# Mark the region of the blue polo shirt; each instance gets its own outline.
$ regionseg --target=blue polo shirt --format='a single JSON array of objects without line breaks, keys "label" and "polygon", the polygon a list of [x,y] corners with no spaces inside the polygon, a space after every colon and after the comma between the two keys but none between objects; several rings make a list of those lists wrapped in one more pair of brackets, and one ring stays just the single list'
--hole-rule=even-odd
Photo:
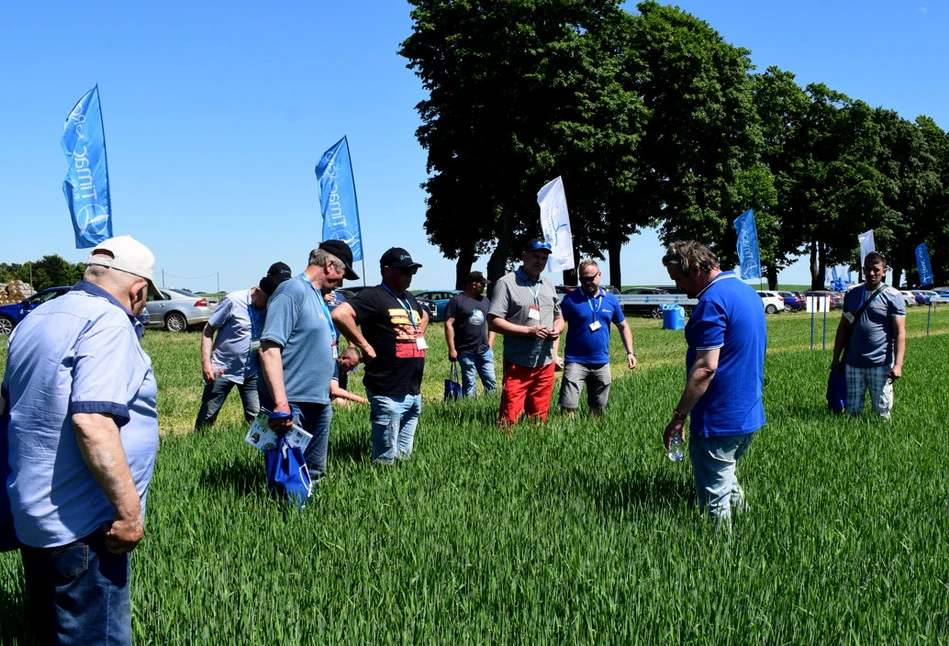
[{"label": "blue polo shirt", "polygon": [[211,360],[213,366],[220,371],[223,377],[234,383],[243,384],[245,380],[257,374],[259,370],[259,360],[258,349],[265,319],[265,311],[252,306],[249,288],[227,294],[221,301],[210,317],[208,324],[218,330],[214,338]]},{"label": "blue polo shirt", "polygon": [[[282,361],[285,388],[289,402],[330,404],[329,390],[336,363],[332,352],[335,339],[335,330],[329,317],[329,312],[321,294],[303,274],[280,284],[268,302],[262,340],[273,342],[282,348]],[[259,380],[258,388],[267,388],[263,380]]]},{"label": "blue polo shirt", "polygon": [[762,395],[766,336],[765,317],[760,298],[753,288],[737,279],[735,272],[721,272],[697,297],[699,302],[694,309],[685,328],[685,334],[688,345],[686,364],[688,374],[695,362],[697,351],[720,349],[718,368],[706,392],[691,411],[690,432],[701,436],[710,437],[747,434],[755,431],[765,425],[765,420]]},{"label": "blue polo shirt", "polygon": [[[617,325],[625,321],[619,302],[615,295],[599,290],[597,297],[589,296],[580,287],[565,295],[561,302],[561,312],[568,326],[566,338],[565,361],[569,363],[602,364],[609,362],[610,323]],[[600,324],[596,330],[590,330],[596,321]]]},{"label": "blue polo shirt", "polygon": [[93,284],[81,280],[69,293],[41,305],[17,326],[11,335],[4,387],[9,396],[9,464],[11,471],[7,481],[17,536],[22,543],[36,547],[52,547],[66,544],[92,533],[100,524],[114,520],[114,509],[86,465],[77,443],[70,416],[77,413],[99,413],[111,415],[120,429],[121,442],[144,510],[159,440],[156,401],[157,388],[149,357],[139,345],[143,327],[111,294]]}]

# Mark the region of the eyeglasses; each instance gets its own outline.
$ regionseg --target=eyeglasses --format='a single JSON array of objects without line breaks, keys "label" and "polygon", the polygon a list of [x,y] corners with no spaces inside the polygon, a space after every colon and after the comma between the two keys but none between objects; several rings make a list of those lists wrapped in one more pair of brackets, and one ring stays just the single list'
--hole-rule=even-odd
[{"label": "eyeglasses", "polygon": [[597,273],[591,276],[580,277],[579,279],[581,283],[592,283],[600,274],[600,272],[597,272]]}]

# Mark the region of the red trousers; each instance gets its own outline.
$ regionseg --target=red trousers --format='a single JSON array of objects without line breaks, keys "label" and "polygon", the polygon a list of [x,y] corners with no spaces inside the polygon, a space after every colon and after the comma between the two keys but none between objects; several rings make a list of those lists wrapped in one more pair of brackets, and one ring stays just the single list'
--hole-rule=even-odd
[{"label": "red trousers", "polygon": [[499,424],[502,428],[509,428],[516,423],[526,408],[528,416],[542,421],[546,421],[555,378],[555,363],[535,368],[519,366],[505,360],[503,364],[503,384],[500,407]]}]

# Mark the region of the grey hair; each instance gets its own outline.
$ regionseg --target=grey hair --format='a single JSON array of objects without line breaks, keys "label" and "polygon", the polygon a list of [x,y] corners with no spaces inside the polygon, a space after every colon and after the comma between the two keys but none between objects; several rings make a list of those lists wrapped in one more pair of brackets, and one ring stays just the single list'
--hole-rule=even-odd
[{"label": "grey hair", "polygon": [[331,262],[335,270],[341,272],[345,271],[346,267],[345,263],[336,256],[322,249],[317,248],[311,251],[308,263],[309,266],[324,266],[328,261]]},{"label": "grey hair", "polygon": [[82,279],[107,289],[125,290],[133,283],[138,280],[145,280],[140,277],[129,273],[101,265],[87,265]]},{"label": "grey hair", "polygon": [[662,260],[663,266],[678,265],[682,275],[690,275],[696,272],[709,273],[714,269],[719,268],[718,260],[714,253],[705,245],[693,240],[675,241],[668,245]]}]

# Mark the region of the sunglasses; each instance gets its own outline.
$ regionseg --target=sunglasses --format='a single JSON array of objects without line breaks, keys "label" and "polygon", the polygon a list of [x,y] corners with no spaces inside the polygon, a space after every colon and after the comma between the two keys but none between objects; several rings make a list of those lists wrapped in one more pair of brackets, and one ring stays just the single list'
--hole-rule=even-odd
[{"label": "sunglasses", "polygon": [[597,273],[591,276],[581,277],[579,279],[581,283],[592,283],[600,274],[600,272],[597,272]]}]

